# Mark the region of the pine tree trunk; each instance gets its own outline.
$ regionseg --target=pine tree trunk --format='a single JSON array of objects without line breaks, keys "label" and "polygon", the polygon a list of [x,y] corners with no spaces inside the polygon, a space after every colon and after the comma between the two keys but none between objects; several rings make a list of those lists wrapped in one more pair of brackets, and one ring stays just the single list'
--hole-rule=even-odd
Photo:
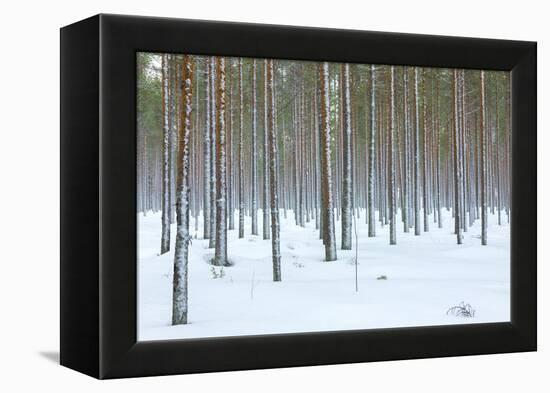
[{"label": "pine tree trunk", "polygon": [[227,255],[227,230],[226,199],[227,195],[226,180],[226,154],[225,103],[226,98],[225,85],[225,59],[217,56],[216,61],[216,145],[215,153],[216,155],[216,184],[215,188],[216,194],[216,204],[215,251],[214,264],[218,266],[225,266],[228,264]]},{"label": "pine tree trunk", "polygon": [[244,238],[244,168],[243,170],[244,162],[244,151],[243,132],[244,124],[243,89],[242,59],[240,58],[238,63],[239,75],[238,83],[239,89],[239,134],[238,157],[239,185],[238,183],[239,205],[239,219],[238,238]]},{"label": "pine tree trunk", "polygon": [[257,179],[257,109],[256,86],[256,59],[253,59],[252,91],[252,157],[251,169],[252,175],[251,183],[252,181],[251,204],[251,221],[252,219],[251,231],[252,235],[258,235],[257,201],[258,200]]},{"label": "pine tree trunk", "polygon": [[375,180],[375,143],[376,121],[376,79],[375,66],[371,64],[370,69],[371,90],[370,91],[370,123],[368,141],[369,139],[368,176],[368,213],[367,211],[368,219],[368,236],[372,237],[376,236],[375,202],[375,192],[374,188]]},{"label": "pine tree trunk", "polygon": [[403,204],[402,202],[403,210],[403,226],[405,234],[409,232],[409,189],[409,158],[410,140],[409,123],[408,100],[408,70],[406,67],[403,72],[403,114],[404,118],[403,155],[403,187],[402,194]]},{"label": "pine tree trunk", "polygon": [[461,70],[459,74],[460,94],[461,92],[460,101],[460,148],[460,156],[462,176],[462,186],[461,207],[462,211],[461,220],[463,232],[467,232],[468,224],[467,219],[468,209],[467,205],[468,201],[467,197],[468,193],[467,168],[466,164],[467,150],[467,145],[466,141],[467,133],[466,125],[465,102],[465,91],[464,70]]},{"label": "pine tree trunk", "polygon": [[264,60],[264,100],[264,162],[263,167],[264,169],[263,178],[263,239],[265,240],[270,238],[269,213],[269,171],[268,164],[270,159],[269,155],[268,142],[269,135],[268,134],[268,93],[267,91],[268,87],[267,76],[268,60]]},{"label": "pine tree trunk", "polygon": [[500,170],[500,154],[499,131],[499,107],[498,84],[498,80],[496,80],[495,85],[495,115],[496,119],[495,134],[495,141],[496,161],[497,167],[495,173],[496,180],[497,200],[497,223],[499,226],[502,225],[501,212],[502,208],[501,193]]},{"label": "pine tree trunk", "polygon": [[163,159],[162,172],[162,195],[161,234],[161,248],[160,253],[161,255],[169,251],[170,247],[170,194],[171,190],[170,183],[170,166],[169,162],[171,145],[170,142],[170,121],[169,86],[169,55],[164,54],[162,57],[162,75],[161,79],[162,83],[162,100],[163,134],[162,155]]},{"label": "pine tree trunk", "polygon": [[440,178],[441,166],[441,157],[440,124],[440,118],[441,114],[440,110],[439,89],[439,79],[436,79],[436,106],[437,110],[436,127],[436,136],[435,134],[436,142],[436,160],[435,164],[436,172],[436,198],[437,210],[438,228],[442,228],[441,207],[441,182]]},{"label": "pine tree trunk", "polygon": [[226,111],[226,117],[229,121],[226,124],[226,153],[227,165],[226,170],[227,186],[227,205],[228,227],[229,230],[235,230],[234,215],[234,199],[233,190],[234,186],[233,183],[235,178],[233,164],[234,159],[233,152],[234,151],[233,147],[234,143],[233,140],[234,118],[233,110],[234,106],[233,99],[233,84],[232,61],[229,59],[228,70],[226,80],[228,100],[228,105]]},{"label": "pine tree trunk", "polygon": [[190,193],[189,180],[189,148],[192,102],[192,79],[193,69],[192,60],[189,55],[184,55],[181,76],[183,84],[183,96],[181,102],[177,160],[177,191],[176,198],[177,207],[176,211],[177,219],[177,230],[174,260],[173,287],[172,325],[187,324],[188,302],[188,257],[190,236],[189,231],[189,197]]},{"label": "pine tree trunk", "polygon": [[315,177],[316,181],[315,188],[315,213],[316,219],[315,228],[322,233],[321,224],[321,214],[319,214],[320,206],[321,183],[320,166],[321,159],[320,148],[319,123],[318,94],[319,96],[318,90],[316,85],[315,87],[315,91],[313,95],[314,101],[313,100],[314,131],[315,163]]},{"label": "pine tree trunk", "polygon": [[462,191],[462,167],[460,159],[460,140],[459,136],[460,128],[459,120],[458,99],[459,92],[458,91],[458,70],[453,70],[453,80],[452,89],[454,120],[454,128],[453,132],[454,136],[453,142],[454,160],[454,171],[455,195],[454,206],[455,226],[455,230],[457,237],[457,244],[462,244],[462,238],[461,213],[460,203]]},{"label": "pine tree trunk", "polygon": [[323,177],[322,192],[324,196],[323,200],[324,220],[323,224],[325,232],[325,260],[330,261],[337,260],[335,240],[333,199],[332,182],[331,153],[330,120],[329,113],[330,109],[329,92],[328,88],[329,84],[329,67],[327,62],[323,62],[319,67],[320,78],[321,100],[320,104],[321,110],[321,153],[323,156],[322,165]]},{"label": "pine tree trunk", "polygon": [[169,141],[168,164],[168,168],[169,184],[168,188],[169,212],[169,218],[170,224],[176,224],[175,199],[175,158],[176,152],[175,152],[178,129],[178,91],[182,88],[178,86],[178,65],[177,58],[173,56],[169,69],[170,79],[169,77],[168,99],[169,107],[172,115],[169,118]]},{"label": "pine tree trunk", "polygon": [[210,85],[211,81],[210,74],[212,73],[210,60],[206,60],[206,70],[205,99],[206,103],[205,114],[205,126],[203,134],[203,238],[208,240],[211,236],[210,230],[211,202],[211,184],[210,180],[211,176],[211,143],[210,139],[211,117],[211,102],[213,98],[211,95],[211,89]]},{"label": "pine tree trunk", "polygon": [[415,67],[414,72],[414,92],[415,114],[414,156],[414,172],[413,176],[414,182],[414,217],[415,235],[420,236],[420,201],[419,199],[420,189],[419,179],[420,181],[419,148],[420,120],[418,84],[418,67]]},{"label": "pine tree trunk", "polygon": [[343,160],[342,177],[342,208],[341,233],[342,237],[341,248],[344,250],[351,250],[352,246],[352,178],[351,147],[352,143],[351,112],[350,83],[350,73],[349,64],[341,64],[341,71],[343,84],[342,89],[343,95],[342,99],[343,131],[342,145],[343,152],[342,156]]},{"label": "pine tree trunk", "polygon": [[273,275],[273,281],[281,281],[281,265],[280,242],[280,228],[279,217],[278,194],[277,152],[277,132],[275,126],[275,118],[274,87],[273,60],[266,60],[267,71],[266,75],[267,83],[267,103],[268,149],[270,158],[269,163],[270,197],[271,223],[272,251]]},{"label": "pine tree trunk", "polygon": [[217,142],[216,130],[217,124],[217,105],[216,80],[217,76],[216,57],[210,57],[210,94],[211,99],[210,112],[210,192],[210,204],[211,208],[210,215],[210,229],[209,248],[214,248],[216,239],[216,215],[217,211],[216,194],[217,165],[216,162],[217,154],[216,150]]},{"label": "pine tree trunk", "polygon": [[479,143],[480,147],[481,191],[481,245],[487,245],[487,193],[486,176],[487,178],[486,169],[486,132],[487,130],[485,108],[486,108],[485,85],[485,73],[482,69],[480,73],[480,139]]},{"label": "pine tree trunk", "polygon": [[425,75],[426,71],[424,70],[422,74],[422,100],[423,112],[422,117],[423,131],[422,133],[423,137],[422,141],[423,147],[422,173],[423,185],[423,222],[424,226],[423,228],[424,232],[429,232],[428,207],[428,172],[427,168],[428,158],[428,152],[427,148],[428,144],[427,140],[428,138],[427,113],[427,98],[425,86],[425,81],[426,77]]},{"label": "pine tree trunk", "polygon": [[193,177],[194,181],[193,188],[195,190],[194,195],[194,224],[195,238],[198,238],[199,225],[199,221],[201,194],[202,187],[201,180],[201,168],[200,157],[202,157],[200,146],[202,134],[200,131],[200,123],[199,118],[200,108],[200,104],[199,73],[200,75],[198,64],[195,64],[195,86],[194,91],[196,92],[195,105],[195,118],[193,130],[195,137],[193,140],[193,147],[194,151],[192,164],[194,168]]},{"label": "pine tree trunk", "polygon": [[395,67],[391,65],[390,84],[390,109],[391,116],[389,134],[389,150],[388,155],[389,165],[388,204],[389,202],[390,222],[389,221],[390,229],[390,237],[389,241],[390,245],[396,245],[396,190],[395,171],[396,173],[395,164],[395,140],[396,118],[395,91]]}]

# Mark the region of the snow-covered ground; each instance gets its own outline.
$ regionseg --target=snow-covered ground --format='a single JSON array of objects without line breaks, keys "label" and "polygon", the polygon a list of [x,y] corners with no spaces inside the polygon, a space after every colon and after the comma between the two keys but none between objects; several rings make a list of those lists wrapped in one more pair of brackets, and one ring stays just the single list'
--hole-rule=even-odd
[{"label": "snow-covered ground", "polygon": [[[503,226],[496,225],[496,216],[489,215],[488,246],[480,246],[480,225],[478,221],[464,235],[464,244],[458,245],[452,231],[454,223],[449,212],[444,211],[444,224],[441,230],[430,217],[430,231],[414,237],[414,232],[403,233],[400,221],[397,227],[397,245],[389,245],[388,226],[377,228],[377,236],[369,239],[363,212],[357,221],[358,247],[358,275],[359,291],[355,292],[355,238],[352,252],[338,249],[338,261],[324,262],[324,250],[313,220],[304,228],[296,226],[291,211],[286,220],[281,217],[282,282],[272,282],[271,241],[250,235],[250,218],[246,217],[245,239],[237,239],[238,230],[228,231],[228,253],[233,266],[223,268],[225,276],[215,279],[210,263],[214,250],[208,248],[208,241],[202,239],[202,221],[199,226],[199,238],[192,241],[189,264],[189,325],[171,326],[172,273],[175,224],[172,228],[172,252],[159,257],[161,214],[138,215],[138,340],[150,340],[268,334],[434,325],[510,321],[510,275],[509,226],[503,213]],[[447,314],[447,310],[463,301],[475,308],[475,317],[467,318]],[[340,222],[336,221],[336,238],[340,245]],[[258,217],[261,234],[262,215],[260,210]],[[387,280],[377,280],[384,274]]]}]

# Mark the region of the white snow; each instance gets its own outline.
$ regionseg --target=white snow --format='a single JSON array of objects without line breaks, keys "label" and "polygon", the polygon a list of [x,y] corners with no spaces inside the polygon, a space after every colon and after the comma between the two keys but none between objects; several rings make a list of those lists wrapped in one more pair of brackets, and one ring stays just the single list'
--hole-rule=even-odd
[{"label": "white snow", "polygon": [[[187,325],[171,326],[172,275],[174,243],[169,253],[159,256],[161,225],[160,214],[138,215],[138,340],[176,339],[305,332],[510,321],[510,279],[509,224],[497,226],[495,216],[489,214],[488,246],[480,246],[480,221],[464,233],[464,244],[458,245],[452,231],[454,223],[449,212],[443,209],[444,224],[442,230],[432,223],[430,231],[414,237],[414,231],[403,233],[401,221],[397,225],[397,245],[389,245],[388,225],[383,228],[377,223],[376,238],[368,238],[364,210],[356,221],[359,243],[359,292],[355,292],[355,271],[353,263],[356,243],[353,235],[353,250],[345,251],[338,248],[338,261],[324,262],[324,248],[312,221],[304,228],[296,226],[291,210],[286,220],[281,216],[282,282],[272,282],[271,241],[250,235],[250,216],[245,219],[245,239],[238,239],[238,230],[228,231],[228,255],[234,266],[224,268],[225,277],[214,279],[208,260],[214,257],[214,249],[208,249],[208,240],[202,240],[202,215],[199,215],[199,238],[191,231],[193,237],[189,252],[189,312]],[[463,301],[471,305],[476,312],[472,319],[445,314],[447,310]],[[336,239],[340,239],[340,225],[336,225]],[[387,280],[376,280],[381,275],[387,276]],[[194,228],[195,219],[191,218],[190,228]]]}]

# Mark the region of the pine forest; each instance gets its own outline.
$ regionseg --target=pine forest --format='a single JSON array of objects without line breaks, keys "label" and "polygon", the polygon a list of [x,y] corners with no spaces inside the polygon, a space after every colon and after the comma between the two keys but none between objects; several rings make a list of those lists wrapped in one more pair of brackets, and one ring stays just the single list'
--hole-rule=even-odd
[{"label": "pine forest", "polygon": [[510,179],[511,155],[510,76],[509,72],[384,65],[356,64],[151,53],[137,53],[137,141],[138,335],[141,340],[227,336],[506,321],[510,320]]}]

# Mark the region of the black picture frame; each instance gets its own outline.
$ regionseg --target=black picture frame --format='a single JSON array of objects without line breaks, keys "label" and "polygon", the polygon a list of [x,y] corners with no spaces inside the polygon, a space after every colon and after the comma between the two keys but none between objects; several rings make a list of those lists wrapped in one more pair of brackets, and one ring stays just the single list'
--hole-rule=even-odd
[{"label": "black picture frame", "polygon": [[[111,378],[375,361],[527,351],[535,351],[537,340],[536,226],[537,221],[536,148],[536,42],[526,42],[248,24],[101,14],[61,29],[61,364],[97,378]],[[136,342],[136,55],[138,51],[325,61],[501,70],[512,71],[512,198],[511,221],[511,322],[495,323],[216,338]]]}]

